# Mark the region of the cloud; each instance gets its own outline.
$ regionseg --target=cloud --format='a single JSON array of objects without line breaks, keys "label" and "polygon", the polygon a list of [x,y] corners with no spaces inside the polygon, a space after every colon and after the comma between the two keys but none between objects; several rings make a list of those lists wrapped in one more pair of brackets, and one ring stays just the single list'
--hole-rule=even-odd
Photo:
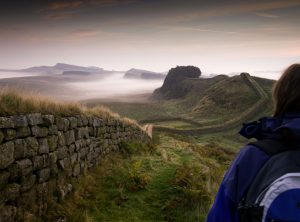
[{"label": "cloud", "polygon": [[63,1],[55,1],[48,4],[47,9],[50,10],[60,10],[75,9],[88,6],[89,7],[95,6],[102,7],[107,7],[125,5],[137,2],[135,1],[137,0],[88,0],[82,1],[84,0],[80,0],[76,1],[69,1],[71,2]]},{"label": "cloud", "polygon": [[100,28],[92,28],[90,29],[78,29],[70,32],[63,36],[58,40],[63,41],[69,41],[71,42],[83,40],[91,40],[93,39],[99,41],[111,41],[114,39],[124,39],[125,37],[123,33],[115,32],[111,32],[103,30]]},{"label": "cloud", "polygon": [[55,12],[46,14],[44,18],[50,20],[61,20],[71,18],[75,15],[75,12],[71,11],[62,11],[58,12]]},{"label": "cloud", "polygon": [[207,32],[215,33],[230,34],[235,34],[238,32],[230,31],[218,30],[205,28],[197,27],[178,26],[175,26],[171,27],[173,26],[166,27],[162,26],[162,28],[166,28],[171,31],[190,31]]},{"label": "cloud", "polygon": [[253,12],[259,13],[266,16],[266,15],[270,17],[271,14],[262,13],[262,11],[265,11],[277,9],[281,9],[288,8],[296,6],[300,6],[300,1],[290,0],[281,1],[277,0],[272,0],[274,1],[268,1],[250,2],[246,2],[238,4],[228,4],[225,6],[213,8],[212,10],[208,10],[206,14],[205,12],[204,15],[209,16],[213,16],[233,14],[239,14]]},{"label": "cloud", "polygon": [[81,1],[74,1],[70,2],[62,1],[53,1],[55,2],[51,2],[48,6],[48,9],[53,10],[57,10],[72,9],[80,7],[85,2]]},{"label": "cloud", "polygon": [[268,10],[281,9],[288,8],[300,5],[300,3],[299,1],[291,0],[279,1],[281,0],[275,0],[271,1],[261,1],[254,3],[246,3],[239,5],[237,5],[236,9],[241,12],[254,11],[259,12],[264,10]]},{"label": "cloud", "polygon": [[45,15],[44,18],[51,20],[61,20],[70,18],[82,13],[83,9],[87,8],[100,7],[110,7],[124,5],[130,4],[136,2],[136,0],[84,0],[86,1],[81,0],[66,2],[68,1],[57,1],[57,0],[50,3],[43,8],[41,8],[36,11],[37,13]]},{"label": "cloud", "polygon": [[96,30],[88,29],[80,29],[82,30],[77,30],[72,32],[68,37],[71,39],[82,39],[94,37],[100,34],[100,31]]},{"label": "cloud", "polygon": [[255,13],[257,16],[266,18],[275,19],[279,18],[280,16],[269,13],[257,12],[259,13]]},{"label": "cloud", "polygon": [[89,0],[88,3],[92,5],[103,6],[101,7],[110,6],[115,6],[131,4],[137,2],[137,0]]},{"label": "cloud", "polygon": [[165,23],[176,24],[182,22],[196,21],[202,19],[229,16],[236,15],[240,15],[250,13],[257,13],[262,16],[275,18],[277,16],[272,14],[264,12],[277,9],[282,9],[300,6],[300,1],[292,0],[287,0],[283,1],[275,0],[271,1],[261,0],[263,1],[249,2],[230,2],[225,4],[225,2],[221,2],[217,4],[212,4],[205,8],[195,5],[195,9],[191,9],[188,13],[181,14],[175,13],[170,13],[162,18],[158,18],[157,22],[161,23]]}]

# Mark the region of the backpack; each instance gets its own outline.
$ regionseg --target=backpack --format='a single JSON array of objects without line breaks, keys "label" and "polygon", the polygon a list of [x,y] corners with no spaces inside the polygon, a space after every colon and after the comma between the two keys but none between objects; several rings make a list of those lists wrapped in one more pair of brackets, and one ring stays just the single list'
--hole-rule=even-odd
[{"label": "backpack", "polygon": [[262,140],[251,144],[262,150],[270,156],[270,159],[264,164],[251,184],[245,197],[239,204],[238,210],[239,216],[241,222],[300,222],[300,150],[289,149],[287,145],[281,142],[273,140]]}]

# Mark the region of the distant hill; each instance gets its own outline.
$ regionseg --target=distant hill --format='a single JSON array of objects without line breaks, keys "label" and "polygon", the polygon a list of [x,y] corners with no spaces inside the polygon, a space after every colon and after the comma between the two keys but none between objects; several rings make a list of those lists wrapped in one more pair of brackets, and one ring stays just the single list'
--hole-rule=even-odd
[{"label": "distant hill", "polygon": [[20,70],[8,69],[0,69],[0,72],[17,72]]},{"label": "distant hill", "polygon": [[143,79],[163,79],[167,76],[165,74],[153,72],[145,70],[137,69],[130,69],[125,73],[124,78],[128,78]]},{"label": "distant hill", "polygon": [[87,72],[91,73],[100,74],[106,72],[104,69],[96,67],[86,67],[73,65],[61,63],[57,63],[56,65],[52,66],[42,66],[32,67],[25,69],[20,70],[18,71],[25,72],[37,73],[48,74],[61,74],[66,71],[74,71]]},{"label": "distant hill", "polygon": [[[231,77],[224,75],[219,75],[212,78],[199,78],[201,70],[196,67],[177,67],[170,70],[166,78],[162,87],[155,90],[152,95],[152,99],[160,104],[168,104],[168,108],[172,105],[168,114],[178,117],[193,121],[199,124],[207,122],[206,126],[213,125],[212,129],[217,130],[227,127],[232,127],[237,125],[244,121],[248,121],[258,116],[271,115],[272,103],[271,92],[275,81],[273,80],[250,76],[247,72]],[[170,113],[171,109],[174,114]],[[168,119],[161,118],[165,121]]]},{"label": "distant hill", "polygon": [[65,71],[61,74],[66,75],[90,75],[91,73],[90,72],[82,71]]},{"label": "distant hill", "polygon": [[[243,73],[234,76],[220,75],[210,78],[203,78],[199,68],[191,66],[179,66],[170,70],[162,86],[154,91],[148,100],[144,102],[131,103],[125,102],[107,102],[104,104],[113,110],[123,116],[128,116],[137,120],[142,123],[154,123],[154,130],[165,130],[171,132],[191,134],[199,134],[216,132],[220,132],[226,130],[239,128],[243,122],[247,122],[252,121],[264,116],[270,116],[272,113],[272,97],[271,92],[275,81],[268,79],[251,76],[247,73]],[[93,106],[97,104],[90,101],[89,105]]]}]

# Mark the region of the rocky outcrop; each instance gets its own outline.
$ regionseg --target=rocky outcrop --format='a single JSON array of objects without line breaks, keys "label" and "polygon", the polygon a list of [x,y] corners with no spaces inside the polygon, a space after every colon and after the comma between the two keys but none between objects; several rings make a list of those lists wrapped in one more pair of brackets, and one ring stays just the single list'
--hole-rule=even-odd
[{"label": "rocky outcrop", "polygon": [[127,142],[137,140],[145,143],[150,142],[150,137],[136,125],[131,125],[116,119],[103,119],[96,117],[91,117],[83,115],[70,117],[64,117],[49,115],[43,115],[39,113],[6,117],[0,117],[0,221],[6,222],[13,221],[23,221],[27,218],[41,218],[47,209],[49,200],[56,202],[64,199],[66,195],[72,191],[72,187],[71,180],[78,177],[91,168],[98,165],[104,155],[110,152],[119,151],[121,142]]},{"label": "rocky outcrop", "polygon": [[176,68],[172,68],[168,73],[166,78],[165,79],[162,87],[155,90],[153,94],[153,98],[158,99],[176,99],[185,96],[189,89],[189,86],[184,85],[184,80],[191,78],[199,78],[201,74],[201,70],[197,67],[191,66],[177,66]]}]

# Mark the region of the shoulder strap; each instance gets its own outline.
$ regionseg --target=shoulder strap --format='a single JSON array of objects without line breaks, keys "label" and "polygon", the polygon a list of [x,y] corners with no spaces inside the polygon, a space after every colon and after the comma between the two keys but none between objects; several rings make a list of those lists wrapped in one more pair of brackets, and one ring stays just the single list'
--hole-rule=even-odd
[{"label": "shoulder strap", "polygon": [[[285,156],[290,155],[290,153],[284,151],[292,150],[290,145],[283,141],[268,139],[264,139],[249,144],[257,147],[271,157],[262,168],[258,172],[256,176],[252,182],[244,198],[240,203],[239,210],[240,218],[246,218],[239,221],[261,221],[262,215],[262,208],[258,205],[255,204],[257,198],[259,194],[264,191],[266,187],[270,184],[277,178],[281,176],[287,172],[293,172],[299,169],[300,163],[299,159],[299,165],[295,166],[293,160],[292,162],[287,158],[281,158],[283,154]],[[289,163],[293,164],[290,167]],[[279,153],[281,155],[275,155]],[[290,162],[285,162],[288,160]],[[273,163],[276,162],[276,165]]]},{"label": "shoulder strap", "polygon": [[[282,155],[289,156],[289,152],[284,151],[292,151],[291,146],[290,146],[282,141],[268,139],[260,140],[256,142],[249,144],[254,145],[271,157],[262,167],[258,172],[256,176],[252,182],[247,192],[246,197],[246,203],[254,203],[258,194],[259,194],[272,182],[277,178],[281,176],[285,173],[290,171],[291,167],[290,167],[288,158],[281,158],[284,156]],[[299,167],[292,167],[298,170],[299,170]]]},{"label": "shoulder strap", "polygon": [[266,139],[262,140],[260,140],[255,142],[249,143],[249,145],[253,145],[257,147],[266,153],[267,155],[272,156],[279,153],[289,150],[289,146],[283,142],[278,140]]}]

